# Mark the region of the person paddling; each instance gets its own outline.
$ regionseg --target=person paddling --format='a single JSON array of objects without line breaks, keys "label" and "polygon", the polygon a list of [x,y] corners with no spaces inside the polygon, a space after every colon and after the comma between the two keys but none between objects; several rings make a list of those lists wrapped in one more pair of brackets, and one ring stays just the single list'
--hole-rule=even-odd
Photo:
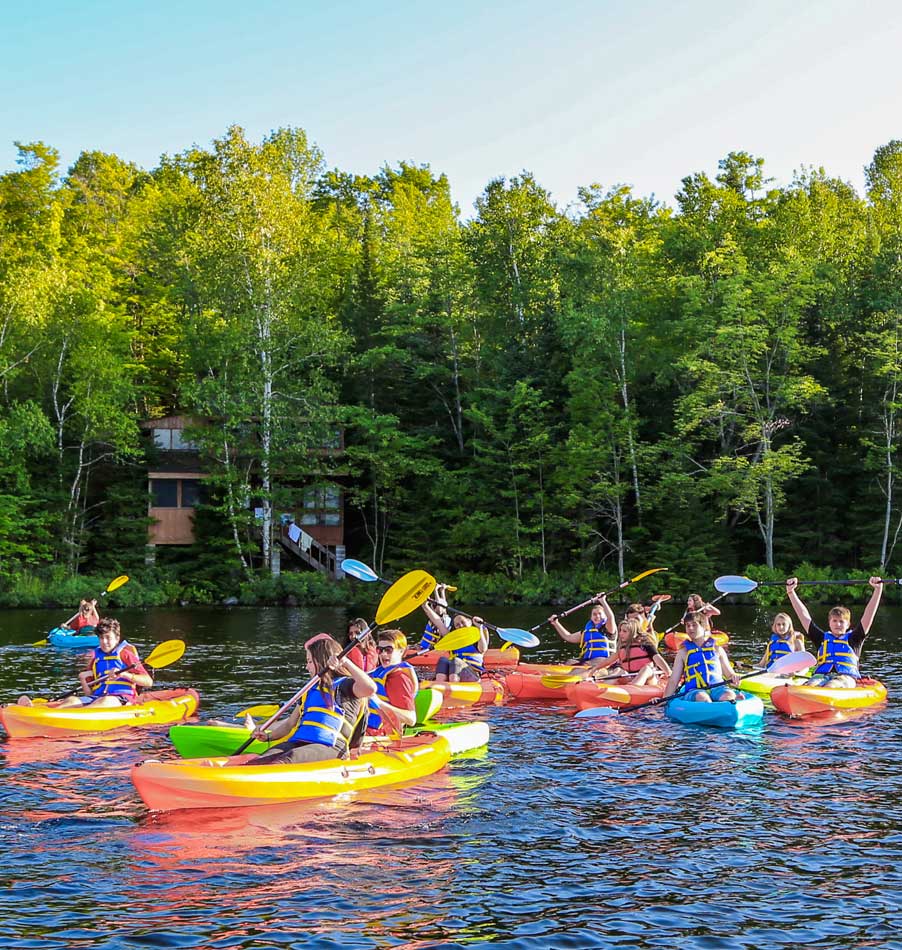
[{"label": "person paddling", "polygon": [[78,632],[88,627],[92,628],[96,627],[100,619],[97,609],[97,600],[90,598],[83,598],[80,602],[78,611],[60,626]]},{"label": "person paddling", "polygon": [[[319,678],[317,683],[306,692],[301,703],[295,707],[289,716],[276,722],[269,729],[255,729],[254,738],[268,742],[283,740],[262,754],[243,764],[249,765],[301,763],[348,757],[350,751],[359,746],[364,733],[367,701],[378,692],[376,684],[370,676],[346,657],[339,660],[340,646],[328,633],[319,633],[305,642],[306,668],[308,673]],[[337,672],[346,674],[336,677]]]},{"label": "person paddling", "polygon": [[641,629],[639,620],[633,619],[623,619],[618,626],[618,642],[616,650],[610,657],[591,663],[592,671],[591,679],[597,679],[600,672],[605,671],[612,675],[620,672],[625,676],[629,676],[631,684],[637,686],[647,685],[651,681],[657,682],[660,675],[668,675],[672,672],[670,666],[657,650],[656,639],[651,631]]},{"label": "person paddling", "polygon": [[805,647],[804,635],[794,629],[792,619],[788,614],[781,612],[775,615],[772,625],[772,635],[766,646],[764,653],[758,666],[766,669],[776,658],[795,652],[803,651]]},{"label": "person paddling", "polygon": [[435,667],[435,682],[479,682],[484,666],[484,655],[489,643],[489,632],[479,617],[469,617],[463,614],[455,614],[449,626],[441,614],[434,608],[430,602],[426,601],[421,606],[437,633],[438,640],[454,630],[469,626],[477,626],[480,630],[480,635],[476,643],[450,651],[449,655],[440,657]]},{"label": "person paddling", "polygon": [[[407,639],[404,633],[397,629],[379,630],[377,647],[379,660],[378,666],[369,673],[376,686],[376,695],[370,698],[367,725],[367,735],[387,735],[394,731],[395,723],[401,726],[414,726],[416,722],[415,699],[418,687],[418,678],[414,668],[402,659],[407,646]],[[386,713],[387,722],[382,716]]]},{"label": "person paddling", "polygon": [[[79,674],[84,696],[70,696],[47,704],[58,708],[72,706],[89,705],[93,708],[116,707],[134,702],[137,697],[137,688],[148,689],[153,685],[153,680],[141,663],[137,649],[122,638],[119,621],[106,617],[98,621],[95,631],[100,645],[94,649],[90,667]],[[32,705],[30,698],[25,695],[18,700],[18,705]]]},{"label": "person paddling", "polygon": [[823,630],[814,623],[808,609],[797,594],[798,578],[791,577],[786,580],[786,592],[792,606],[812,646],[817,649],[817,664],[809,685],[830,687],[854,687],[861,677],[859,663],[862,646],[869,632],[881,600],[883,585],[881,577],[871,576],[868,581],[873,591],[859,622],[851,627],[851,612],[845,606],[835,606],[828,612],[828,630]]},{"label": "person paddling", "polygon": [[[718,646],[705,625],[705,617],[701,612],[691,611],[685,615],[684,628],[688,639],[681,646],[676,655],[672,671],[664,692],[665,699],[675,696],[682,680],[684,685],[678,694],[684,699],[703,702],[722,701],[736,701],[744,695],[730,688],[727,683],[738,685],[740,677],[733,668],[723,648]],[[714,684],[723,684],[708,690]]]},{"label": "person paddling", "polygon": [[614,614],[604,594],[599,594],[591,610],[590,617],[580,633],[569,632],[561,623],[557,614],[550,615],[548,621],[563,640],[568,643],[580,645],[580,654],[575,664],[584,664],[596,660],[602,660],[611,656],[613,648],[612,641],[617,624]]}]

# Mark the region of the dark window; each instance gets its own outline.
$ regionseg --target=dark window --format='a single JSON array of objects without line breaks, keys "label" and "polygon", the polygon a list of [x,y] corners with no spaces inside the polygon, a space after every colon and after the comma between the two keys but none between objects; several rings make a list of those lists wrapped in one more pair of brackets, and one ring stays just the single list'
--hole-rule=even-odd
[{"label": "dark window", "polygon": [[153,507],[172,508],[178,507],[178,482],[174,479],[151,479],[151,485],[152,503]]},{"label": "dark window", "polygon": [[204,501],[202,483],[198,480],[182,480],[182,489],[181,508],[193,508]]}]

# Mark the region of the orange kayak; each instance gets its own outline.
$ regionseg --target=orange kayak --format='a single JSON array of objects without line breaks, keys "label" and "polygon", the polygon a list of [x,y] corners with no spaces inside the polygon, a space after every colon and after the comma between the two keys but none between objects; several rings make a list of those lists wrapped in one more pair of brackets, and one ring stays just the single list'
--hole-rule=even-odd
[{"label": "orange kayak", "polygon": [[199,704],[199,696],[194,689],[175,689],[141,693],[137,702],[118,707],[96,708],[89,706],[56,707],[43,703],[30,706],[6,705],[0,707],[0,720],[10,737],[61,737],[87,733],[105,732],[114,729],[180,722],[195,714]]},{"label": "orange kayak", "polygon": [[637,705],[662,696],[666,685],[663,679],[659,685],[634,686],[627,681],[599,682],[588,680],[567,687],[567,696],[580,710],[604,706],[615,707]]},{"label": "orange kayak", "polygon": [[438,693],[442,696],[442,708],[449,708],[479,704],[501,704],[505,698],[505,690],[501,682],[490,677],[483,677],[479,682],[447,682],[443,683],[429,682],[429,690]]},{"label": "orange kayak", "polygon": [[533,673],[526,673],[516,670],[505,675],[504,680],[504,688],[510,698],[526,700],[536,700],[567,701],[567,684],[563,682],[559,683],[553,682],[553,675]]},{"label": "orange kayak", "polygon": [[[687,638],[687,635],[682,631],[673,631],[665,635],[664,640],[665,645],[671,650],[676,652]],[[716,630],[712,632],[713,639],[718,646],[726,646],[729,642],[729,633]]]},{"label": "orange kayak", "polygon": [[845,711],[868,708],[884,701],[887,695],[887,689],[881,682],[868,678],[862,678],[855,687],[837,688],[808,685],[785,685],[774,688],[769,696],[776,709],[794,718],[833,712],[838,713]]},{"label": "orange kayak", "polygon": [[[484,655],[483,660],[484,668],[488,670],[501,669],[512,669],[518,665],[520,653],[516,646],[506,650],[496,649],[488,649]],[[405,655],[404,660],[415,667],[435,667],[440,657],[449,655],[447,651],[429,651],[424,654],[418,654],[415,650],[409,651]]]},{"label": "orange kayak", "polygon": [[144,802],[153,810],[170,810],[184,808],[213,808],[276,804],[326,797],[415,780],[435,773],[447,764],[452,755],[485,745],[489,737],[489,726],[482,721],[456,725],[446,730],[391,741],[377,748],[355,754],[348,760],[335,759],[301,764],[267,765],[239,764],[254,759],[248,756],[185,759],[165,761],[149,760],[131,768],[131,779]]}]

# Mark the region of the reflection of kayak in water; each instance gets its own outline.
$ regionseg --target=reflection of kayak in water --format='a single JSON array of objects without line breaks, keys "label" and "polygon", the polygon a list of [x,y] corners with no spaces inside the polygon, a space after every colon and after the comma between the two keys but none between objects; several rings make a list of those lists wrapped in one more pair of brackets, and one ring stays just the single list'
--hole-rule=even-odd
[{"label": "reflection of kayak in water", "polygon": [[447,764],[453,754],[484,745],[489,739],[489,726],[482,722],[469,722],[442,730],[431,730],[401,739],[383,741],[373,751],[359,751],[348,758],[297,764],[265,765],[241,765],[248,757],[180,759],[165,762],[149,760],[131,768],[131,779],[145,803],[153,810],[169,810],[183,808],[215,808],[284,803],[407,782],[433,774]]},{"label": "reflection of kayak in water", "polygon": [[[682,631],[672,631],[664,636],[664,644],[671,650],[676,652],[687,639],[687,635]],[[711,634],[717,646],[725,646],[730,642],[729,634],[722,631],[716,630],[711,632]]]}]

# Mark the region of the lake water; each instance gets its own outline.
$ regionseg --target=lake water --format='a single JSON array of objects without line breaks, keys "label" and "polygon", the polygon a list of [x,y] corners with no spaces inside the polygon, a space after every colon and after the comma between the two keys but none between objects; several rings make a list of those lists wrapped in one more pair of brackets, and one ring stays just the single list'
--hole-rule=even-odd
[{"label": "lake water", "polygon": [[[148,814],[129,781],[128,768],[145,757],[172,755],[164,728],[75,740],[0,740],[0,946],[26,950],[158,948],[461,948],[481,945],[522,950],[545,948],[900,948],[902,823],[894,811],[902,793],[899,633],[902,611],[884,608],[865,647],[864,668],[890,688],[890,704],[838,725],[808,725],[768,713],[763,728],[740,734],[676,725],[655,708],[603,720],[577,720],[562,706],[522,703],[473,710],[494,730],[487,754],[461,761],[418,785],[290,806]],[[230,715],[246,705],[284,700],[304,681],[302,641],[313,632],[344,627],[342,609],[268,609],[119,611],[125,634],[146,656],[155,643],[176,637],[189,644],[184,657],[157,677],[160,684],[196,686],[202,696],[201,718]],[[29,646],[66,612],[16,611],[5,614],[0,635],[0,700],[13,701],[22,691],[51,696],[74,686],[79,654]],[[766,636],[766,619],[751,608],[726,608],[720,626],[733,632],[732,656],[757,659]],[[485,608],[484,615],[500,625],[530,627],[550,610]],[[567,646],[547,635],[529,659],[548,661],[569,656]],[[678,619],[671,608],[659,629]]]}]

